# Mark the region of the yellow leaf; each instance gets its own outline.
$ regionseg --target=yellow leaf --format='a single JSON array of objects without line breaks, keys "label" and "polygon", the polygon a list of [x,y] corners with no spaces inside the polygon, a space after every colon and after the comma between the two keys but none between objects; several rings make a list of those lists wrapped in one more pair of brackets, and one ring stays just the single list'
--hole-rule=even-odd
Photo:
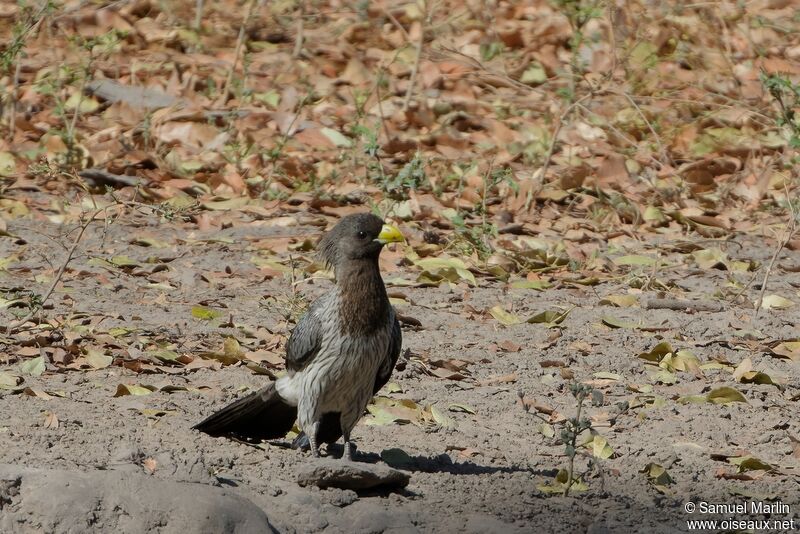
[{"label": "yellow leaf", "polygon": [[500,305],[496,305],[489,310],[490,314],[497,320],[502,324],[508,326],[518,324],[523,321],[516,315],[512,313],[505,311]]},{"label": "yellow leaf", "polygon": [[780,310],[787,309],[794,306],[794,302],[778,295],[773,294],[764,297],[761,303],[761,307],[764,309],[775,309]]},{"label": "yellow leaf", "polygon": [[144,386],[132,384],[128,385],[124,384],[119,384],[114,395],[112,396],[117,397],[129,395],[140,396],[149,394],[156,390],[156,388],[152,386]]},{"label": "yellow leaf", "polygon": [[747,401],[743,394],[734,388],[725,386],[714,389],[706,395],[707,402],[718,404],[725,404],[735,402],[742,402],[747,403]]}]

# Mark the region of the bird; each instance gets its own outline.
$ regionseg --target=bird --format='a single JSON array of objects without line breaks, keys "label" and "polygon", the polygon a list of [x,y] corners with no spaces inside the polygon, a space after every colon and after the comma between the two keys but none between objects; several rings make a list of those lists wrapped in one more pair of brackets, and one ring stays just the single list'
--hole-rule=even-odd
[{"label": "bird", "polygon": [[228,436],[245,440],[264,440],[282,438],[292,429],[296,420],[302,432],[293,442],[294,448],[308,446],[313,457],[319,457],[320,443],[334,443],[344,436],[343,460],[352,461],[353,451],[351,432],[363,414],[370,399],[387,383],[401,352],[402,334],[395,310],[389,300],[379,267],[379,255],[386,244],[405,241],[399,229],[370,213],[356,213],[344,217],[320,239],[316,249],[322,260],[334,273],[334,286],[313,302],[294,328],[286,345],[285,362],[287,373],[264,387],[228,405],[192,427],[212,436]]}]

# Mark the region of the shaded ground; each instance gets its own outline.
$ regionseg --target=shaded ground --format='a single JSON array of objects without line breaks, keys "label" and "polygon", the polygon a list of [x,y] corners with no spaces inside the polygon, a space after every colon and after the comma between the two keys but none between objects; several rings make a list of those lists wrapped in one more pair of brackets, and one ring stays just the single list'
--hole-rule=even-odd
[{"label": "shaded ground", "polygon": [[[723,301],[723,311],[715,313],[615,308],[598,304],[605,295],[627,293],[630,276],[587,287],[564,285],[540,292],[507,288],[504,283],[479,277],[479,286],[389,287],[394,297],[405,296],[397,309],[423,326],[404,328],[404,355],[392,381],[398,391],[383,395],[438,407],[451,421],[358,426],[355,435],[362,461],[377,461],[382,450],[398,447],[410,455],[411,484],[400,494],[357,496],[353,491],[302,489],[295,484],[296,469],[308,456],[287,448],[285,442],[257,446],[210,438],[189,427],[236,395],[269,381],[240,364],[224,365],[197,357],[203,351],[221,351],[225,336],[236,335],[244,349],[259,354],[281,354],[273,342],[289,332],[281,311],[302,300],[290,292],[289,275],[258,269],[250,259],[264,243],[284,242],[275,236],[317,236],[320,229],[304,224],[314,218],[296,215],[288,228],[252,222],[203,233],[182,224],[128,213],[114,223],[90,226],[45,315],[61,325],[48,336],[43,329],[4,339],[2,371],[23,381],[0,391],[0,463],[84,472],[111,471],[123,479],[138,474],[159,481],[195,482],[218,487],[256,503],[281,532],[424,532],[443,531],[506,532],[512,526],[531,532],[667,532],[685,529],[685,501],[725,503],[777,499],[789,505],[795,518],[800,510],[797,401],[798,363],[767,354],[769,342],[797,338],[797,311],[765,310],[755,318],[752,310]],[[587,475],[588,490],[565,497],[540,491],[566,463],[558,415],[573,417],[576,405],[567,386],[569,373],[603,393],[602,406],[584,405],[597,431],[615,452]],[[31,277],[52,271],[65,252],[53,242],[69,242],[61,228],[40,220],[18,219],[7,230],[28,243],[0,240],[0,257],[20,256],[0,276],[8,297],[17,287],[43,292],[49,280],[32,287]],[[663,253],[668,264],[655,277],[685,298],[712,299],[732,278],[745,282],[753,275],[688,265],[680,253]],[[696,355],[701,364],[728,362],[717,369],[675,373],[676,383],[669,385],[652,380],[658,368],[636,357],[662,340]],[[499,303],[524,318],[556,307],[573,308],[558,329],[535,323],[503,326],[484,311]],[[773,251],[770,241],[743,235],[724,246],[730,258],[766,263]],[[799,262],[796,253],[787,253],[772,273],[769,293],[797,296],[790,271]],[[678,397],[703,394],[721,385],[738,388],[748,402],[723,404],[677,402]],[[114,364],[98,370],[69,368],[70,352],[94,348],[114,357]],[[731,372],[744,358],[783,386],[736,383]],[[651,462],[665,467],[674,482],[661,494],[640,471]],[[726,457],[753,456],[774,468],[738,474]],[[38,377],[20,372],[20,366],[36,355],[36,335],[46,357],[46,371]],[[554,409],[552,438],[539,418],[521,408],[520,390],[530,405]],[[395,265],[399,255],[389,253],[386,278],[415,280],[418,270]],[[437,360],[462,360],[461,380],[436,376]],[[149,356],[159,343],[192,363],[168,365]],[[297,284],[298,293],[309,300],[330,286],[326,279]],[[114,396],[120,383],[159,387],[148,395]],[[193,318],[191,308],[201,303],[225,313],[211,321]],[[604,326],[602,316],[642,323],[656,331]],[[123,255],[139,265],[123,269],[94,261]],[[161,249],[130,244],[143,235],[165,242]],[[170,533],[187,527],[178,518],[155,529]],[[32,516],[16,525],[23,531],[33,530],[36,524]],[[612,246],[641,250],[644,244],[630,240]],[[0,511],[20,505],[0,495]],[[575,460],[578,474],[588,468],[584,456]],[[418,237],[413,225],[405,226],[412,243]],[[455,403],[476,412],[447,411]],[[173,258],[165,263],[146,263],[150,257]],[[752,301],[758,294],[752,286],[743,293]],[[170,492],[165,491],[164,507],[169,510]]]}]

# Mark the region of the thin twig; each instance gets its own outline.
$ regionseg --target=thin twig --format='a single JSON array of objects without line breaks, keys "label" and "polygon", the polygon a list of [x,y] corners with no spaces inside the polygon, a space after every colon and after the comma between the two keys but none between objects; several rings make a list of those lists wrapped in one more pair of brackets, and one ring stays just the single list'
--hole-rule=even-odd
[{"label": "thin twig", "polygon": [[384,7],[381,7],[383,12],[390,20],[400,31],[404,36],[407,41],[409,41],[410,37],[407,31],[397,19],[389,10]]},{"label": "thin twig", "polygon": [[302,50],[304,39],[304,28],[305,6],[305,1],[301,0],[299,3],[299,7],[300,13],[297,19],[297,30],[294,47],[292,55],[293,58],[299,58]]},{"label": "thin twig", "polygon": [[613,94],[617,94],[627,99],[631,104],[645,123],[657,144],[663,160],[660,164],[672,164],[671,159],[662,142],[660,137],[654,128],[632,96],[626,92],[619,92],[621,93],[612,92]]},{"label": "thin twig", "polygon": [[792,238],[796,230],[797,218],[793,205],[789,196],[787,187],[787,194],[786,199],[789,207],[791,219],[789,224],[786,229],[784,237],[779,243],[775,251],[767,268],[756,303],[755,317],[757,317],[762,307],[764,294],[766,290],[769,277],[779,254]]},{"label": "thin twig", "polygon": [[[560,131],[566,118],[572,113],[574,109],[584,101],[594,96],[594,93],[590,93],[583,96],[568,106],[558,119],[555,129],[551,138],[551,142],[545,155],[544,161],[541,170],[541,178],[543,183],[546,176]],[[533,199],[533,188],[530,188],[522,211],[529,212]]]},{"label": "thin twig", "polygon": [[233,61],[220,94],[221,104],[227,103],[228,95],[228,91],[233,81],[235,70],[245,38],[247,24],[251,17],[255,8],[256,0],[251,0],[241,23],[234,53]]},{"label": "thin twig", "polygon": [[16,112],[18,96],[19,82],[21,67],[21,62],[18,56],[16,63],[13,81],[13,85],[11,97],[10,109],[9,139],[13,140],[15,133]]},{"label": "thin twig", "polygon": [[[611,123],[610,122],[605,124],[607,128],[629,144],[632,148],[636,148],[640,145],[636,140],[630,137],[623,132]],[[587,113],[605,120],[605,118],[583,105],[579,105],[578,109],[585,111]],[[646,156],[659,168],[663,168],[664,163],[656,158],[651,153]]]},{"label": "thin twig", "polygon": [[43,296],[39,307],[34,307],[22,318],[9,324],[5,328],[6,333],[12,333],[31,319],[37,312],[40,306],[42,308],[54,291],[63,276],[66,269],[71,261],[78,246],[87,228],[105,208],[95,210],[92,214],[81,226],[79,231],[67,253],[66,257],[55,274],[52,282],[48,289]]},{"label": "thin twig", "polygon": [[425,28],[427,2],[423,2],[423,14],[420,20],[420,33],[415,50],[415,60],[412,69],[409,81],[409,85],[407,89],[402,109],[404,112],[408,110],[411,98],[415,88],[421,58],[422,50],[424,44]]},{"label": "thin twig", "polygon": [[196,0],[196,4],[195,17],[193,27],[195,31],[199,31],[201,27],[202,18],[203,14],[204,0]]},{"label": "thin twig", "polygon": [[21,74],[21,59],[24,54],[24,42],[30,34],[36,32],[44,19],[44,13],[50,5],[49,0],[44,0],[38,11],[32,18],[33,23],[24,31],[15,38],[8,48],[12,50],[19,42],[21,46],[16,55],[15,68],[13,82],[13,86],[11,98],[11,103],[9,133],[9,138],[13,139],[15,131],[16,111],[20,72]]},{"label": "thin twig", "polygon": [[382,128],[385,136],[387,144],[391,139],[389,130],[388,130],[382,105],[382,96],[380,90],[380,84],[383,78],[384,72],[383,67],[379,67],[377,75],[375,85],[375,89],[377,101],[377,105]]},{"label": "thin twig", "polygon": [[[80,114],[80,108],[82,104],[83,97],[90,74],[90,70],[92,62],[91,56],[85,70],[78,93],[78,97],[71,121],[67,124],[65,121],[65,126],[67,129],[67,136],[71,145],[74,145],[75,141],[75,134],[77,126],[77,122]],[[75,146],[71,146],[68,148],[72,151]]]}]

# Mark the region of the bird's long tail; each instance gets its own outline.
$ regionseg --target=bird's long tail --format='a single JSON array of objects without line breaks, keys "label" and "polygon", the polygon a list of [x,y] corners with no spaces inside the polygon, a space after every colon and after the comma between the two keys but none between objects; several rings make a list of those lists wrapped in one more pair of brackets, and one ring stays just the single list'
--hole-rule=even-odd
[{"label": "bird's long tail", "polygon": [[274,439],[283,437],[291,430],[297,415],[297,408],[288,404],[279,394],[273,381],[264,388],[239,399],[218,411],[193,427],[212,436],[231,436],[241,439]]}]

